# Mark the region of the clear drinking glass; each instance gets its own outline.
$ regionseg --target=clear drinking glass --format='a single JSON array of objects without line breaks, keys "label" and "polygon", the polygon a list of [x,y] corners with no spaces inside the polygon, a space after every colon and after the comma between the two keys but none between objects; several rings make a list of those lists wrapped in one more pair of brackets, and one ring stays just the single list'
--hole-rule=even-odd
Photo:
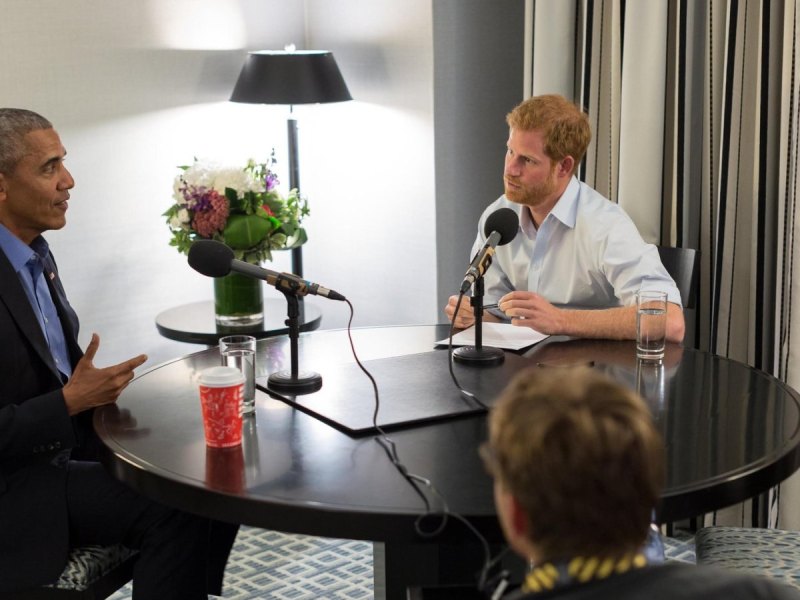
[{"label": "clear drinking glass", "polygon": [[255,371],[256,337],[245,335],[233,335],[220,338],[219,345],[222,365],[237,368],[243,373],[245,380],[242,404],[242,414],[245,416],[254,414],[255,408]]},{"label": "clear drinking glass", "polygon": [[643,360],[659,361],[663,359],[665,348],[667,296],[666,292],[649,290],[640,290],[637,295],[637,318],[636,325],[637,357]]}]

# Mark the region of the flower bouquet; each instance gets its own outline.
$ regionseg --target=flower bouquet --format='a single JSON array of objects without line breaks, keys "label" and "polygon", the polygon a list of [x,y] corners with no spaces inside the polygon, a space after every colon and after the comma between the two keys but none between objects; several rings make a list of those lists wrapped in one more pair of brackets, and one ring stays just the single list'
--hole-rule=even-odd
[{"label": "flower bouquet", "polygon": [[[300,247],[308,238],[301,224],[303,218],[309,214],[306,200],[293,190],[284,198],[277,189],[278,180],[272,169],[275,161],[274,152],[266,164],[249,160],[245,167],[224,167],[195,159],[192,165],[182,167],[174,182],[174,204],[164,213],[172,236],[170,244],[185,254],[197,239],[212,239],[224,243],[232,249],[237,259],[256,264],[272,258],[272,251]],[[263,320],[263,303],[260,282],[234,273],[222,278],[215,279],[215,298],[217,322],[226,325],[250,325]]]}]

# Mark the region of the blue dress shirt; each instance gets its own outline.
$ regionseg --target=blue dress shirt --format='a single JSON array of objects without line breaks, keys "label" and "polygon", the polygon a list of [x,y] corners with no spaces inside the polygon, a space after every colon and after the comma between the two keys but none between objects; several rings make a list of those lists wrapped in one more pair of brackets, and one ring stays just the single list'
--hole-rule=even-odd
[{"label": "blue dress shirt", "polygon": [[49,247],[45,239],[39,235],[29,246],[16,237],[4,226],[0,223],[0,248],[5,254],[19,278],[39,323],[57,367],[67,380],[72,372],[67,345],[63,329],[45,277],[54,278],[56,273],[44,271],[43,259],[49,255]]}]

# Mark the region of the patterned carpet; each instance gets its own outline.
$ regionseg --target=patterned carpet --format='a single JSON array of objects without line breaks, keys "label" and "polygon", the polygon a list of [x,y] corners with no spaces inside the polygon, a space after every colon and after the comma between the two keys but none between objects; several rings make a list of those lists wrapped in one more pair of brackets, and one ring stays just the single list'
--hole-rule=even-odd
[{"label": "patterned carpet", "polygon": [[677,530],[673,537],[663,537],[665,558],[670,561],[684,562],[693,564],[696,562],[695,543],[695,539],[693,534],[682,530]]},{"label": "patterned carpet", "polygon": [[[324,598],[334,600],[365,600],[373,598],[373,551],[371,542],[343,540],[289,534],[243,526],[238,535],[225,576],[225,599],[246,600],[252,599],[305,600]],[[690,534],[678,532],[675,537],[664,539],[666,559],[695,563],[694,537]],[[131,600],[131,588],[130,584],[111,596],[111,600]]]},{"label": "patterned carpet", "polygon": [[[371,542],[344,540],[289,534],[243,526],[238,534],[225,575],[224,598],[234,600],[264,599],[289,600],[306,600],[323,598],[335,600],[367,600],[373,598],[373,556]],[[128,600],[132,597],[130,583],[109,598],[113,600]]]}]

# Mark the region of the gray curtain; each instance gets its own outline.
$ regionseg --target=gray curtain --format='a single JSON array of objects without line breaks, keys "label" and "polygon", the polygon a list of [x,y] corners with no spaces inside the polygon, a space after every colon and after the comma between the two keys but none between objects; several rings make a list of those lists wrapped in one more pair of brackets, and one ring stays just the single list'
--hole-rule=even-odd
[{"label": "gray curtain", "polygon": [[[797,388],[800,383],[800,363],[791,333],[800,327],[795,322],[795,259],[796,206],[800,184],[797,173],[800,123],[800,0],[626,0],[532,0],[531,94],[559,92],[583,105],[591,117],[594,138],[581,172],[583,179],[627,210],[648,242],[696,248],[701,251],[700,299],[697,311],[688,311],[688,344],[762,368]],[[559,23],[562,36],[548,32],[547,23]],[[548,73],[556,66],[569,72],[556,77]]]}]

